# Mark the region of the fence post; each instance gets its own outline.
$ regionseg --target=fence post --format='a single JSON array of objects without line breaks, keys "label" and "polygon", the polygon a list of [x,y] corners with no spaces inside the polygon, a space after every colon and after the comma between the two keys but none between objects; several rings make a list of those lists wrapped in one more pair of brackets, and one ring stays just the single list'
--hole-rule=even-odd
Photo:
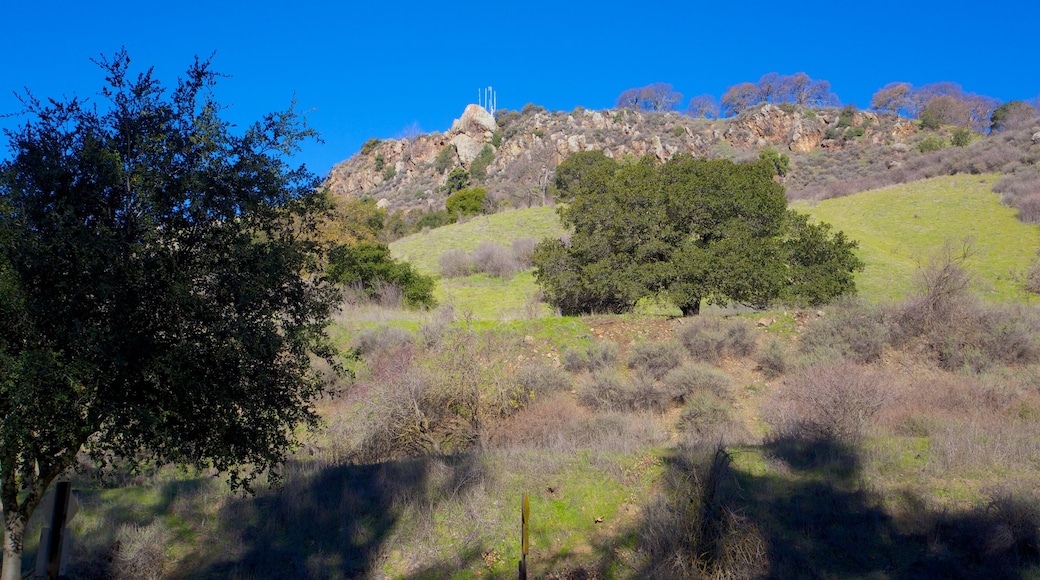
[{"label": "fence post", "polygon": [[519,580],[527,580],[527,565],[526,560],[529,550],[529,507],[528,496],[525,491],[522,495],[522,504],[521,508],[522,522],[522,557],[519,563]]}]

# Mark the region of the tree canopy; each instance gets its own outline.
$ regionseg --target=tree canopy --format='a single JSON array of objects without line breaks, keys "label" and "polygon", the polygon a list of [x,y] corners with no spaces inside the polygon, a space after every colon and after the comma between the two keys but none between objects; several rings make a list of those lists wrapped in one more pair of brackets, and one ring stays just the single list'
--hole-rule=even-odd
[{"label": "tree canopy", "polygon": [[322,249],[312,233],[321,204],[316,176],[287,162],[302,140],[316,136],[292,109],[267,115],[235,135],[212,91],[219,75],[197,59],[173,89],[166,89],[149,71],[131,76],[129,56],[124,51],[98,61],[107,81],[96,103],[75,98],[42,102],[29,95],[21,97],[29,120],[19,129],[5,131],[12,156],[0,165],[0,474],[4,530],[3,578],[18,578],[24,525],[50,484],[71,466],[82,449],[101,462],[114,455],[136,461],[170,462],[227,472],[234,486],[247,486],[256,475],[277,465],[294,443],[294,428],[317,420],[310,403],[328,387],[311,369],[312,354],[330,360],[334,353],[324,332],[338,294],[315,270]]},{"label": "tree canopy", "polygon": [[679,155],[660,165],[650,158],[626,165],[600,155],[588,153],[567,158],[559,167],[562,189],[575,193],[571,205],[559,210],[563,223],[573,229],[569,242],[547,239],[538,244],[534,256],[535,274],[548,302],[566,314],[629,311],[641,298],[656,296],[670,300],[687,315],[698,313],[702,301],[764,306],[779,298],[815,304],[855,289],[851,273],[863,266],[853,253],[856,244],[824,224],[810,224],[806,218],[788,210],[782,187],[773,180],[777,169],[771,158],[744,164]]}]

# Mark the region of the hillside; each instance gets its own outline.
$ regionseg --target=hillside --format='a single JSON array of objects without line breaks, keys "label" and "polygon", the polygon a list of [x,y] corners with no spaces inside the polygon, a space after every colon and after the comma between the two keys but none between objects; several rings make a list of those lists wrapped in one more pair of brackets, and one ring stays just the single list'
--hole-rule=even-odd
[{"label": "hillside", "polygon": [[[446,193],[440,190],[453,168],[469,171],[485,146],[495,154],[481,181],[498,205],[513,208],[544,204],[555,168],[569,153],[598,149],[615,158],[638,158],[650,153],[663,161],[680,152],[709,157],[754,158],[759,150],[769,145],[792,155],[813,155],[823,151],[870,148],[881,152],[871,164],[881,169],[904,158],[907,150],[893,145],[917,140],[917,125],[895,116],[879,116],[873,113],[838,109],[813,110],[789,105],[777,106],[765,104],[732,118],[716,120],[696,119],[674,112],[644,112],[629,110],[550,112],[530,104],[521,111],[503,111],[494,118],[480,106],[470,105],[447,133],[434,133],[403,139],[371,140],[359,153],[333,167],[327,182],[335,195],[351,197],[372,196],[391,212],[398,209],[434,209],[442,207]],[[796,169],[787,179],[791,186],[802,186]]]}]

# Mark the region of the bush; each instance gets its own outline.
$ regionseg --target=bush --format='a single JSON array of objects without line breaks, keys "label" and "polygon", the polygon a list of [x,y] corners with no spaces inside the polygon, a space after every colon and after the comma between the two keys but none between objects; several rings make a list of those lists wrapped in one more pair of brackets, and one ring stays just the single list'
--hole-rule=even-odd
[{"label": "bush", "polygon": [[850,141],[856,138],[861,137],[866,133],[863,127],[853,127],[848,129],[847,129],[842,137],[845,141]]},{"label": "bush", "polygon": [[691,394],[700,391],[707,391],[720,398],[729,398],[732,385],[730,377],[721,371],[707,365],[692,363],[687,363],[673,369],[664,376],[663,382],[669,389],[674,399],[681,401],[688,401]]},{"label": "bush", "polygon": [[[465,189],[469,183],[469,175],[467,171],[460,167],[455,167],[449,174],[442,189],[449,195],[455,192]],[[454,219],[455,214],[452,214]]]},{"label": "bush", "polygon": [[519,387],[529,393],[531,400],[546,396],[554,392],[569,391],[572,386],[572,379],[558,367],[542,361],[535,361],[526,364],[517,371],[515,380]]},{"label": "bush", "polygon": [[627,410],[628,401],[630,400],[629,387],[615,369],[605,368],[593,371],[591,375],[582,380],[578,393],[578,401],[588,407],[599,410],[620,411]]},{"label": "bush", "polygon": [[791,365],[789,352],[785,344],[781,341],[775,338],[770,340],[766,344],[760,351],[756,359],[764,375],[768,378],[775,378],[787,372]]},{"label": "bush", "polygon": [[647,342],[634,344],[628,359],[628,367],[650,375],[658,381],[667,373],[680,364],[683,353],[681,347],[677,342],[670,341],[666,342]]},{"label": "bush", "polygon": [[532,267],[532,258],[537,241],[532,238],[519,238],[513,240],[512,245],[513,254],[514,258],[522,269],[526,269]]},{"label": "bush", "polygon": [[637,411],[648,410],[646,411],[664,412],[671,406],[672,398],[671,393],[652,376],[644,373],[635,373],[631,379],[626,393],[628,397],[624,404],[624,410]]},{"label": "bush", "polygon": [[889,385],[891,379],[877,370],[844,360],[838,362],[813,365],[788,382],[782,393],[774,396],[767,414],[779,437],[791,437],[803,440],[829,440],[852,445],[862,438],[875,416],[895,398]]},{"label": "bush", "polygon": [[487,196],[487,191],[483,188],[468,188],[455,191],[446,199],[446,209],[449,215],[454,217],[478,215],[482,212]]},{"label": "bush", "polygon": [[956,128],[953,132],[951,143],[957,147],[966,147],[972,142],[972,132],[965,128]]},{"label": "bush", "polygon": [[724,425],[730,421],[732,414],[732,408],[724,401],[709,391],[695,391],[689,396],[689,400],[683,409],[677,424],[680,428],[702,439],[712,437],[719,433]]},{"label": "bush", "polygon": [[462,250],[454,249],[444,253],[439,257],[438,262],[441,274],[443,278],[464,277],[473,274],[473,260],[470,254]]},{"label": "bush", "polygon": [[365,142],[361,148],[360,152],[362,155],[366,155],[370,153],[378,147],[382,142],[379,138],[371,138]]},{"label": "bush", "polygon": [[879,360],[889,339],[889,331],[885,324],[883,312],[876,307],[853,301],[844,301],[824,316],[810,322],[802,333],[799,347],[801,352],[817,359],[839,358],[848,358],[860,363],[867,363]]},{"label": "bush", "polygon": [[113,578],[120,580],[158,580],[165,577],[165,569],[169,559],[165,551],[172,538],[172,532],[157,518],[147,526],[139,526],[135,524],[121,524],[116,538],[117,544],[112,560]]},{"label": "bush", "polygon": [[472,254],[471,261],[476,272],[483,272],[497,278],[508,278],[521,269],[511,252],[503,246],[490,242],[481,242]]},{"label": "bush", "polygon": [[455,163],[455,150],[452,145],[448,144],[441,149],[435,159],[434,167],[437,174],[442,174]]},{"label": "bush", "polygon": [[490,145],[485,144],[476,158],[470,163],[470,175],[475,181],[482,182],[487,178],[487,168],[494,160],[494,152]]},{"label": "bush", "polygon": [[944,139],[940,136],[936,135],[930,135],[923,139],[918,144],[918,148],[921,153],[926,153],[939,151],[945,148],[946,144]]},{"label": "bush", "polygon": [[384,156],[380,153],[375,156],[375,164],[374,168],[377,172],[382,170],[384,168],[385,160]]},{"label": "bush", "polygon": [[727,319],[719,316],[704,315],[691,319],[679,332],[679,339],[695,360],[714,362],[724,355],[737,356],[747,356],[755,350],[754,330],[750,322],[739,318]]},{"label": "bush", "polygon": [[402,327],[383,326],[364,330],[355,339],[357,352],[363,355],[389,351],[403,345],[413,344],[414,340],[412,333]]}]

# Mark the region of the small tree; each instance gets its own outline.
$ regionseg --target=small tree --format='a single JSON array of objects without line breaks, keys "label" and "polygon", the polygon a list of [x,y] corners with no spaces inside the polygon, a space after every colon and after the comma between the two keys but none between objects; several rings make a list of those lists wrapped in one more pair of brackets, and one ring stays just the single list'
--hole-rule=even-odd
[{"label": "small tree", "polygon": [[487,191],[483,188],[468,188],[456,192],[447,198],[446,203],[446,209],[453,219],[459,216],[464,216],[477,215],[481,213],[487,200]]},{"label": "small tree", "polygon": [[4,527],[3,580],[20,579],[24,527],[51,483],[74,464],[82,449],[102,464],[111,456],[216,469],[228,473],[235,488],[276,466],[293,444],[297,427],[317,421],[311,403],[326,387],[310,369],[311,352],[331,361],[333,351],[324,333],[337,294],[323,277],[310,275],[321,253],[311,233],[322,203],[318,180],[302,167],[293,170],[285,162],[303,140],[314,135],[292,109],[266,116],[239,135],[232,134],[211,91],[219,76],[197,60],[169,94],[149,71],[131,78],[126,51],[98,62],[108,79],[99,103],[89,106],[75,98],[44,104],[28,95],[22,99],[30,119],[19,129],[5,131],[13,157],[0,163],[0,491]]},{"label": "small tree", "polygon": [[390,284],[400,288],[407,307],[433,307],[436,303],[433,297],[434,282],[432,277],[419,274],[408,262],[397,262],[391,257],[389,247],[385,244],[373,241],[360,241],[355,243],[341,245],[333,249],[329,255],[327,270],[330,279],[342,285],[360,285],[365,294],[371,298],[375,298],[382,284]]}]

